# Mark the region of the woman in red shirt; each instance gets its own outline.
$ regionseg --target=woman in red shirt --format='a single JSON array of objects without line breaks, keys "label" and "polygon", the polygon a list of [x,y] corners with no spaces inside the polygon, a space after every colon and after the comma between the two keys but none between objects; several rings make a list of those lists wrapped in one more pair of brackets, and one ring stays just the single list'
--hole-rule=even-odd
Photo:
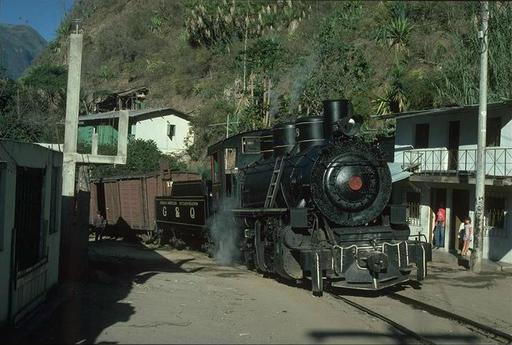
[{"label": "woman in red shirt", "polygon": [[436,248],[444,247],[444,236],[445,228],[446,210],[443,204],[441,203],[439,208],[436,214],[436,222],[434,230],[435,232],[435,244]]}]

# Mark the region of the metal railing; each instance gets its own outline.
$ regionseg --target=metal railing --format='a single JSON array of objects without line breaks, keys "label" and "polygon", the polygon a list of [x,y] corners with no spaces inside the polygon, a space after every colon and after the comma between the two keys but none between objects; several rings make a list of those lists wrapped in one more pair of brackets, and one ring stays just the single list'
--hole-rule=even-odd
[{"label": "metal railing", "polygon": [[[445,148],[434,148],[430,149],[415,149],[398,152],[398,157],[402,162],[402,167],[411,171],[417,174],[440,174],[444,175],[455,174],[471,175],[475,173],[476,169],[476,149],[471,149],[449,150]],[[485,155],[485,172],[487,176],[504,177],[508,177],[512,176],[512,148],[492,147],[494,148],[486,148]]]}]

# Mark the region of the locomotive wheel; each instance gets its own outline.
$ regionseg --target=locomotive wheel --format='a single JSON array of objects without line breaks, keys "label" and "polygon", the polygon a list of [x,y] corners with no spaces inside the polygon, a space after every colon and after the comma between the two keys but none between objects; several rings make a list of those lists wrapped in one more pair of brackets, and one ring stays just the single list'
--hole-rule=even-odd
[{"label": "locomotive wheel", "polygon": [[153,234],[152,231],[148,231],[150,230],[146,231],[142,234],[141,233],[141,238],[144,243],[149,244],[151,243],[153,238]]}]

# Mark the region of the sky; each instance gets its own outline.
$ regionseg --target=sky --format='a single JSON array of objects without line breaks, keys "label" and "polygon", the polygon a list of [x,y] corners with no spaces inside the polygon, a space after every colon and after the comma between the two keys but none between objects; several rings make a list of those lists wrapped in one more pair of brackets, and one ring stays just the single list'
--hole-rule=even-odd
[{"label": "sky", "polygon": [[72,6],[74,0],[0,0],[0,23],[15,24],[23,24],[30,25],[44,37],[48,41],[53,40],[56,36],[56,31],[62,19]]}]

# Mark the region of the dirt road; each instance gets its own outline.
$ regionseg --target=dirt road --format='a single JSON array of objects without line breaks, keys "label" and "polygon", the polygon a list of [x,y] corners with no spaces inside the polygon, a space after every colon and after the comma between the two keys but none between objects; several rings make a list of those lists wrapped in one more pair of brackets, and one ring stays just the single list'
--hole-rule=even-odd
[{"label": "dirt road", "polygon": [[141,245],[108,240],[90,245],[91,271],[88,282],[76,287],[73,298],[59,308],[50,322],[25,340],[32,343],[259,343],[353,343],[374,344],[403,342],[402,335],[386,324],[352,308],[328,296],[323,298],[313,297],[309,291],[280,283],[239,267],[219,266],[202,253],[187,251],[165,250],[150,250]]}]

